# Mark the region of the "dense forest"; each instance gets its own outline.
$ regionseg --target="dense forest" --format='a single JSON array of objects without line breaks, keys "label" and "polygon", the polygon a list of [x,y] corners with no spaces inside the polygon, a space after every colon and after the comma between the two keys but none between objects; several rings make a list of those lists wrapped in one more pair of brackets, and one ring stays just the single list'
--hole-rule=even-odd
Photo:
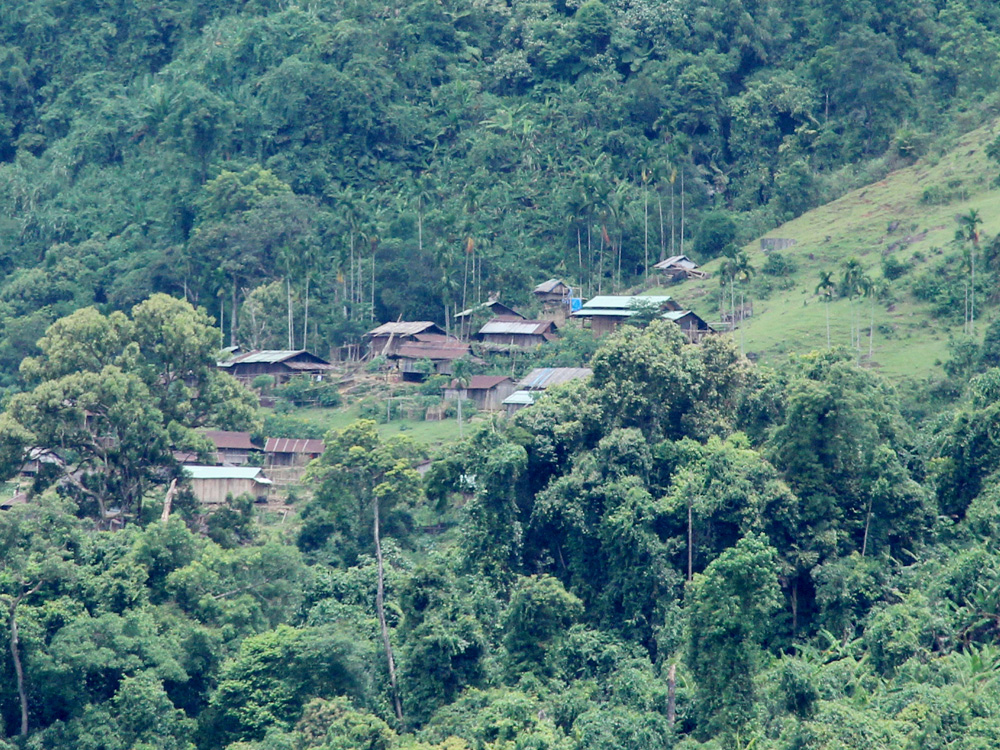
[{"label": "dense forest", "polygon": [[[571,328],[537,362],[593,368],[591,378],[554,389],[512,417],[482,416],[433,454],[404,434],[386,439],[368,419],[331,432],[282,518],[239,496],[209,511],[190,493],[176,455],[209,455],[203,428],[261,431],[258,396],[215,367],[221,343],[330,352],[382,320],[425,318],[452,327],[454,313],[496,292],[523,304],[535,283],[561,274],[586,295],[641,287],[654,260],[683,251],[705,261],[1000,114],[1000,7],[986,0],[624,0],[475,2],[10,0],[0,3],[0,472],[29,498],[0,512],[0,747],[4,750],[656,750],[991,749],[1000,730],[1000,322],[981,319],[982,342],[967,335],[953,347],[945,381],[926,391],[899,388],[859,361],[864,342],[854,303],[873,285],[851,258],[824,274],[816,294],[850,300],[851,348],[830,347],[768,367],[752,365],[729,336],[688,344],[675,324],[638,319],[598,342]],[[970,288],[950,256],[914,280],[914,294],[957,316],[965,294],[965,332],[972,332],[979,298],[994,306],[1000,243],[981,235],[975,211],[959,217],[955,252],[983,262]],[[760,274],[777,295],[789,260],[774,254]],[[31,482],[16,478],[27,457],[38,463]]]},{"label": "dense forest", "polygon": [[53,320],[86,304],[125,310],[158,291],[189,299],[222,320],[226,341],[326,349],[355,339],[371,320],[432,319],[445,324],[456,310],[495,291],[517,304],[538,281],[562,273],[587,295],[642,281],[652,261],[682,250],[707,258],[921,154],[931,141],[984,123],[997,113],[1000,9],[985,0],[883,2],[630,0],[574,2],[250,2],[13,0],[0,9],[0,273],[0,370],[10,384],[19,363]]},{"label": "dense forest", "polygon": [[963,398],[918,428],[903,414],[895,389],[844,349],[802,356],[780,372],[754,367],[725,336],[691,345],[672,322],[624,327],[596,349],[592,378],[558,388],[515,416],[483,418],[465,439],[442,449],[423,476],[415,469],[425,452],[405,435],[382,440],[370,420],[327,434],[323,456],[310,466],[297,514],[287,522],[255,512],[252,500],[236,497],[208,514],[183,490],[164,513],[167,485],[179,475],[169,447],[199,448],[195,425],[245,426],[254,419],[254,401],[233,379],[211,368],[215,329],[185,301],[158,295],[125,315],[86,309],[54,324],[21,370],[29,387],[9,401],[0,422],[5,472],[14,472],[26,446],[57,447],[68,463],[38,474],[30,501],[0,513],[0,600],[5,608],[0,683],[3,748],[306,750],[588,750],[696,748],[988,748],[1000,733],[1000,525],[1000,441],[995,428],[1000,401],[1000,369],[973,377]]}]

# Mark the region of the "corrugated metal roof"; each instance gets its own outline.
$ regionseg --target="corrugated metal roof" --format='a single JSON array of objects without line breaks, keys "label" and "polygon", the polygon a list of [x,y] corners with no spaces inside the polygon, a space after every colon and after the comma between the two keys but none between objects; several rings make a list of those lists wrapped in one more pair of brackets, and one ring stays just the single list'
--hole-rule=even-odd
[{"label": "corrugated metal roof", "polygon": [[219,466],[183,465],[183,470],[191,479],[204,480],[217,479],[221,480],[232,479],[250,479],[262,484],[270,484],[271,480],[263,476],[261,467],[239,467]]},{"label": "corrugated metal roof", "polygon": [[291,369],[302,371],[332,371],[338,369],[337,365],[308,362],[285,362],[284,364]]},{"label": "corrugated metal roof", "polygon": [[534,399],[530,392],[524,390],[520,390],[513,393],[501,402],[505,405],[531,405],[534,403]]},{"label": "corrugated metal roof", "polygon": [[668,303],[673,299],[669,296],[653,295],[640,295],[636,296],[597,296],[589,300],[582,306],[581,310],[594,308],[603,309],[632,309],[634,305],[663,305]]},{"label": "corrugated metal roof", "polygon": [[212,430],[206,430],[202,434],[208,439],[214,443],[217,449],[252,450],[258,450],[258,448],[252,444],[250,433],[244,432]]},{"label": "corrugated metal roof", "polygon": [[500,375],[477,375],[471,377],[469,381],[468,390],[489,390],[510,379],[508,376]]},{"label": "corrugated metal roof", "polygon": [[441,343],[423,342],[409,342],[400,346],[394,356],[401,358],[441,360],[450,360],[459,359],[469,354],[469,345],[459,342],[453,345]]},{"label": "corrugated metal roof", "polygon": [[629,317],[633,315],[635,311],[630,309],[612,309],[590,308],[582,308],[572,313],[573,317]]},{"label": "corrugated metal roof", "polygon": [[520,335],[541,335],[554,326],[553,320],[523,320],[517,321],[494,319],[486,323],[479,331],[479,335],[503,335],[507,334]]},{"label": "corrugated metal roof", "polygon": [[240,354],[225,362],[217,363],[221,367],[230,367],[237,364],[270,363],[268,364],[285,363],[291,368],[292,364],[285,361],[300,356],[304,356],[313,360],[318,364],[329,365],[326,361],[306,350],[255,350],[242,354]]},{"label": "corrugated metal roof", "polygon": [[292,453],[323,454],[325,447],[323,440],[319,439],[300,439],[278,438],[268,438],[265,447],[265,452],[270,453]]},{"label": "corrugated metal roof", "polygon": [[552,293],[558,286],[562,285],[570,288],[561,279],[551,279],[540,284],[534,289],[534,293]]},{"label": "corrugated metal roof", "polygon": [[677,255],[666,259],[654,265],[654,268],[661,269],[666,269],[672,267],[678,267],[688,269],[693,269],[698,268],[698,264],[697,264],[685,255]]},{"label": "corrugated metal roof", "polygon": [[594,373],[591,368],[536,368],[518,383],[518,387],[527,390],[541,390],[568,382],[589,377]]},{"label": "corrugated metal roof", "polygon": [[411,322],[402,321],[398,322],[389,322],[381,325],[365,334],[372,337],[393,335],[400,336],[410,336],[418,334],[433,328],[435,333],[444,333],[436,324],[430,321],[413,321]]},{"label": "corrugated metal roof", "polygon": [[469,316],[480,310],[489,310],[496,315],[514,317],[523,319],[523,316],[515,310],[497,300],[490,300],[455,314],[454,319],[460,319]]}]

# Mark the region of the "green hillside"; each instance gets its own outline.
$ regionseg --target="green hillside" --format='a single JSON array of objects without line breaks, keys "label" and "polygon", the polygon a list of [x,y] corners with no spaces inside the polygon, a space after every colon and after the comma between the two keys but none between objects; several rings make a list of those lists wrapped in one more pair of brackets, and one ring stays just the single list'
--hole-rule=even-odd
[{"label": "green hillside", "polygon": [[[768,361],[826,346],[826,312],[821,296],[815,292],[822,270],[831,271],[838,280],[845,260],[856,256],[869,276],[882,277],[882,263],[887,256],[911,267],[903,276],[887,283],[888,288],[874,306],[873,365],[892,376],[925,376],[940,372],[940,363],[948,358],[948,339],[963,332],[963,300],[953,316],[941,317],[931,303],[915,298],[912,288],[913,279],[934,269],[953,248],[958,216],[976,209],[982,218],[981,233],[989,238],[1000,232],[1000,189],[990,185],[997,166],[986,157],[985,149],[995,134],[992,125],[970,132],[941,153],[931,154],[913,165],[893,171],[881,181],[850,192],[839,199],[808,212],[768,233],[766,237],[795,239],[796,245],[780,252],[798,266],[787,278],[768,279],[776,288],[765,300],[752,293],[761,286],[761,269],[768,255],[756,240],[743,248],[757,272],[746,293],[753,298],[754,314],[735,335],[749,351]],[[725,259],[719,258],[704,266],[713,276],[705,281],[687,282],[673,290],[675,295],[713,320],[719,319],[719,272]],[[832,345],[850,345],[851,301],[835,296],[828,307]],[[872,309],[868,300],[856,300],[854,312],[862,329],[861,350],[866,359],[868,352],[868,330]],[[979,338],[998,310],[983,295],[977,302],[976,332]]]}]

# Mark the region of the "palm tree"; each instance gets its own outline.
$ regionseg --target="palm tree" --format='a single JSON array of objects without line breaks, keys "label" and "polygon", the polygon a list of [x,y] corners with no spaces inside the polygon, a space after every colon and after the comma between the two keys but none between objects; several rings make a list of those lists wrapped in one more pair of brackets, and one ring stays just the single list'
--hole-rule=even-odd
[{"label": "palm tree", "polygon": [[969,303],[969,333],[974,336],[975,306],[975,259],[978,252],[980,236],[979,226],[983,223],[977,209],[971,209],[968,213],[959,217],[959,229],[956,233],[956,240],[972,243],[972,249],[970,255],[971,279],[971,285]]},{"label": "palm tree", "polygon": [[885,279],[875,279],[865,278],[865,294],[869,297],[870,303],[869,351],[868,356],[869,363],[872,359],[873,353],[874,313],[876,300],[886,289]]},{"label": "palm tree", "polygon": [[853,257],[845,261],[843,273],[840,284],[841,295],[848,297],[851,313],[851,345],[859,348],[859,341],[855,338],[856,330],[853,300],[863,289],[864,271],[860,261]]},{"label": "palm tree", "polygon": [[821,273],[819,282],[814,291],[815,294],[821,295],[825,298],[826,322],[827,344],[829,349],[831,345],[829,311],[829,304],[831,297],[836,285],[832,278],[832,272],[823,270]]},{"label": "palm tree", "polygon": [[463,434],[462,407],[463,400],[462,391],[468,388],[470,380],[470,362],[465,359],[458,359],[453,362],[452,373],[454,384],[457,384],[459,393],[458,401],[457,416],[460,438]]}]

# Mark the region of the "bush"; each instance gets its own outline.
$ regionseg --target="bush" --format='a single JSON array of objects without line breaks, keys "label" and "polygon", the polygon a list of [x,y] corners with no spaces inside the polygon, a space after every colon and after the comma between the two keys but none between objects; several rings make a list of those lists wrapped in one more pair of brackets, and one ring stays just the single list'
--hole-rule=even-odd
[{"label": "bush", "polygon": [[797,269],[797,264],[791,259],[778,252],[775,252],[768,255],[766,260],[761,268],[762,273],[776,277],[784,277],[793,274]]},{"label": "bush", "polygon": [[883,259],[882,266],[883,276],[889,280],[897,280],[911,269],[909,264],[890,255]]},{"label": "bush", "polygon": [[251,387],[262,392],[267,392],[275,386],[275,378],[271,375],[263,374],[255,377],[251,383]]}]

